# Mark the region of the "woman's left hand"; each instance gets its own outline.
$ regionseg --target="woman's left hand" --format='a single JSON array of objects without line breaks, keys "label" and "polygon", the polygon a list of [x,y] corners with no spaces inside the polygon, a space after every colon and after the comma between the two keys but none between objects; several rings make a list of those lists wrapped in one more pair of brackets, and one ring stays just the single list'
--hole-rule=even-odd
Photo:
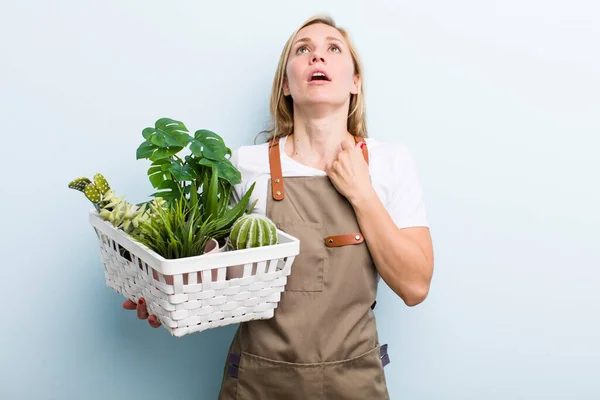
[{"label": "woman's left hand", "polygon": [[364,158],[361,146],[362,142],[356,143],[350,140],[344,140],[341,144],[342,149],[337,155],[334,161],[326,167],[326,172],[337,191],[343,195],[352,203],[356,202],[363,195],[368,194],[371,188],[371,182],[369,174],[369,168]]}]

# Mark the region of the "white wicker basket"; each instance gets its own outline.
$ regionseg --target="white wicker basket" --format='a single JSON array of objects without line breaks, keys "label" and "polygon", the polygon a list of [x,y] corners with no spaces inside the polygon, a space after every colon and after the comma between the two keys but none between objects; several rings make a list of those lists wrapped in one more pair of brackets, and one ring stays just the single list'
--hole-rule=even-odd
[{"label": "white wicker basket", "polygon": [[[166,259],[101,218],[94,209],[89,212],[90,223],[94,226],[99,240],[101,260],[104,265],[106,282],[112,289],[135,302],[141,297],[145,299],[149,314],[154,314],[162,324],[173,336],[180,337],[186,334],[245,321],[272,318],[286,284],[295,257],[299,252],[299,240],[277,229],[279,244],[243,250],[232,250],[172,260]],[[240,266],[244,267],[240,277]]]}]

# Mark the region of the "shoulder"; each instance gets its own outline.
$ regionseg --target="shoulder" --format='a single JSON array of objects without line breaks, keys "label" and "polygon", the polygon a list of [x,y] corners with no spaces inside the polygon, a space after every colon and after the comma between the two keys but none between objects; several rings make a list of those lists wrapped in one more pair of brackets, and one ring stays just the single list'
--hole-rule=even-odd
[{"label": "shoulder", "polygon": [[230,160],[237,169],[244,175],[244,173],[251,174],[264,170],[265,166],[268,166],[268,143],[262,143],[264,144],[250,145],[244,145],[232,150],[232,154]]},{"label": "shoulder", "polygon": [[266,194],[269,169],[268,158],[268,143],[256,145],[246,145],[233,149],[230,160],[233,165],[241,174],[241,182],[233,186],[233,197],[234,203],[240,200],[242,196],[246,193],[252,183],[256,183],[256,187],[251,197],[251,201],[260,200],[256,207],[255,211],[265,213],[265,206],[266,202],[263,198]]},{"label": "shoulder", "polygon": [[394,142],[384,141],[374,138],[365,138],[369,152],[369,157],[372,173],[379,174],[383,174],[398,173],[409,168],[413,168],[414,160],[411,152],[407,145],[401,142]]},{"label": "shoulder", "polygon": [[372,139],[366,141],[369,149],[370,169],[373,185],[397,226],[403,228],[417,226],[428,226],[426,208],[422,196],[422,191],[419,176],[414,159],[408,147],[403,143],[392,143]]}]

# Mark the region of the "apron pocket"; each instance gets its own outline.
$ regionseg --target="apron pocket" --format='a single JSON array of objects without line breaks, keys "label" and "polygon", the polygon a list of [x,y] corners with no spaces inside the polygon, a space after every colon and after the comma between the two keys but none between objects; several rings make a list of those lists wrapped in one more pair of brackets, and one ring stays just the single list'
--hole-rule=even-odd
[{"label": "apron pocket", "polygon": [[276,225],[279,229],[299,239],[300,241],[300,252],[295,258],[285,288],[286,291],[297,292],[319,292],[323,291],[324,283],[324,266],[327,255],[326,248],[323,242],[322,229],[321,223],[303,222],[281,222]]},{"label": "apron pocket", "polygon": [[322,364],[298,364],[272,360],[247,353],[242,353],[238,375],[237,400],[277,400],[281,399],[290,400],[322,399],[323,385]]},{"label": "apron pocket", "polygon": [[380,355],[380,347],[378,344],[376,347],[364,354],[352,359],[331,363],[326,363],[323,371],[324,393],[324,398],[329,399],[362,399],[383,400],[389,398],[382,362]]}]

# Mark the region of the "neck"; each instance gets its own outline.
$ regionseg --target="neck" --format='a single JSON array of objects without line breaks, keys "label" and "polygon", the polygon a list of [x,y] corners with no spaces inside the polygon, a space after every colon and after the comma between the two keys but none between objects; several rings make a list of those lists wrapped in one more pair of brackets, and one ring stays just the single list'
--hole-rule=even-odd
[{"label": "neck", "polygon": [[285,151],[288,156],[305,165],[322,170],[333,160],[341,149],[341,141],[348,139],[353,140],[353,136],[347,131],[347,112],[344,110],[332,114],[324,115],[307,114],[295,109],[294,118],[294,132],[288,138],[285,145]]}]

